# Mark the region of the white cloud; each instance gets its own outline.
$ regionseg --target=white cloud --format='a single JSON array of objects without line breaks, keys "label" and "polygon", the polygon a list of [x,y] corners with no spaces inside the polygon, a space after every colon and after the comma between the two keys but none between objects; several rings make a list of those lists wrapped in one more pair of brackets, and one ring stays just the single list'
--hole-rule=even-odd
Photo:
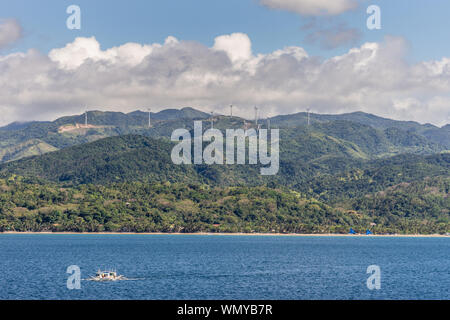
[{"label": "white cloud", "polygon": [[214,44],[213,49],[225,51],[230,59],[234,63],[247,60],[251,58],[252,54],[251,42],[247,34],[240,33],[235,33],[228,35],[223,35],[216,38]]},{"label": "white cloud", "polygon": [[173,107],[193,106],[206,111],[227,112],[230,103],[236,106],[236,113],[242,116],[252,117],[254,104],[259,106],[263,116],[304,111],[308,105],[314,112],[329,113],[363,111],[394,118],[441,124],[449,123],[450,99],[450,59],[409,64],[407,60],[408,44],[401,38],[388,37],[383,43],[366,43],[350,50],[345,54],[322,61],[315,57],[310,57],[302,47],[287,47],[268,54],[252,54],[250,38],[244,34],[218,36],[212,49],[194,41],[181,41],[169,36],[163,44],[146,44],[128,43],[114,48],[102,49],[96,38],[78,38],[64,47],[52,50],[48,56],[35,50],[0,56],[0,111],[2,115],[2,124],[18,120],[51,119],[64,115],[83,112],[85,108],[128,112],[140,108],[151,107],[155,110]]},{"label": "white cloud", "polygon": [[4,48],[11,45],[22,37],[22,28],[18,22],[14,19],[3,19],[5,20],[0,19],[0,49]]},{"label": "white cloud", "polygon": [[357,6],[357,1],[353,0],[260,0],[260,3],[270,8],[291,11],[302,15],[309,16],[337,15],[347,11],[353,9]]},{"label": "white cloud", "polygon": [[[114,47],[104,51],[101,50],[100,45],[94,37],[88,38],[77,37],[73,42],[68,44],[63,48],[50,50],[49,58],[58,63],[61,68],[68,69],[76,69],[88,60],[96,62],[102,61],[106,63],[118,63],[133,66],[141,63],[143,59],[151,53],[154,47],[160,47],[160,45],[142,45],[135,43],[128,43],[118,47]],[[175,43],[177,40],[173,37],[171,37],[166,40],[166,44]]]}]

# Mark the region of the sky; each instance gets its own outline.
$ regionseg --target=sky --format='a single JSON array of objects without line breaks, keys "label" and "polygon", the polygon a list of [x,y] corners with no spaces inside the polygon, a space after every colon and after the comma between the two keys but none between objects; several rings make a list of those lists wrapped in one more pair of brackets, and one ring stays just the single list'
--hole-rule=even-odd
[{"label": "sky", "polygon": [[[155,111],[190,106],[205,111],[227,112],[229,104],[234,104],[237,115],[251,118],[254,105],[258,105],[263,117],[298,112],[310,107],[316,113],[337,113],[363,111],[400,120],[410,120],[442,126],[450,122],[450,42],[447,35],[450,25],[450,2],[445,0],[372,0],[152,0],[104,1],[66,0],[15,1],[0,1],[0,126],[14,121],[51,120],[64,115],[81,113],[85,110],[109,110],[126,112],[150,108]],[[65,10],[71,5],[78,5],[81,11],[81,30],[67,28],[66,21],[70,15]],[[366,22],[370,15],[366,12],[369,5],[377,5],[381,12],[381,29],[368,30]]]}]

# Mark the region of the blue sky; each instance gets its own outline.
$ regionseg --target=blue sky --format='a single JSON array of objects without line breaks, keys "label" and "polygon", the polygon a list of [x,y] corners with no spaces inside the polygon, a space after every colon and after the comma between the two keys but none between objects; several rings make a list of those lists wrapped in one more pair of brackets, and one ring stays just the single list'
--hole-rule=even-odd
[{"label": "blue sky", "polygon": [[[0,3],[0,125],[14,121],[47,120],[95,109],[129,112],[150,107],[155,111],[167,108],[194,107],[204,111],[227,112],[230,102],[236,106],[237,115],[251,118],[256,104],[266,116],[304,111],[308,108],[317,113],[339,113],[361,111],[400,120],[410,120],[442,126],[450,122],[450,42],[448,38],[450,6],[449,0],[191,0],[69,0],[13,0]],[[367,7],[374,4],[381,8],[381,30],[367,30]],[[81,9],[81,30],[68,30],[66,8],[77,4]]]},{"label": "blue sky", "polygon": [[[142,43],[162,42],[170,34],[180,39],[198,41],[211,47],[216,36],[236,32],[246,33],[252,41],[253,51],[257,53],[267,53],[291,45],[304,47],[311,55],[327,57],[343,53],[355,44],[350,44],[332,50],[320,48],[320,45],[305,41],[308,32],[301,27],[311,22],[311,17],[304,17],[292,12],[271,9],[260,5],[257,0],[166,0],[162,1],[134,0],[125,1],[91,0],[64,1],[60,0],[42,0],[38,1],[16,0],[0,2],[0,16],[4,18],[17,18],[23,26],[25,36],[10,51],[36,48],[44,52],[72,41],[77,36],[95,36],[104,49],[132,41]],[[440,0],[427,1],[423,0],[380,0],[375,1],[361,1],[358,8],[335,17],[318,17],[316,24],[331,26],[341,23],[360,31],[362,36],[356,43],[360,44],[367,41],[380,41],[387,34],[405,37],[411,47],[411,57],[412,61],[437,59],[450,54],[450,42],[448,38],[450,6],[450,1]],[[69,30],[64,26],[67,15],[65,9],[72,4],[78,4],[82,10],[82,31]],[[369,31],[366,27],[367,15],[365,11],[369,4],[378,4],[382,11],[382,30]]]}]

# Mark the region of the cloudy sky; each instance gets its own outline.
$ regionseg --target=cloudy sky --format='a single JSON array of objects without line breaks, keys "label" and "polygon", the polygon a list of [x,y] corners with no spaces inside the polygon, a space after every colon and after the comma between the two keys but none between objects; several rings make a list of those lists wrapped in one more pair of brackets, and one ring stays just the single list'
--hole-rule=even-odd
[{"label": "cloudy sky", "polygon": [[[371,1],[339,0],[182,0],[75,1],[51,0],[33,1],[16,0],[0,2],[0,126],[13,121],[51,120],[64,115],[82,113],[85,109],[110,110],[127,112],[151,107],[153,111],[190,106],[206,111],[227,112],[229,104],[233,104],[238,115],[250,118],[254,105],[258,105],[264,116],[304,111],[308,106],[317,113],[336,113],[363,111],[391,118],[443,125],[450,122],[450,44],[448,34],[450,7],[449,1],[398,0]],[[81,9],[81,30],[69,30],[66,26],[66,7],[76,3]],[[367,7],[376,3],[381,9],[381,30],[367,30]]]}]

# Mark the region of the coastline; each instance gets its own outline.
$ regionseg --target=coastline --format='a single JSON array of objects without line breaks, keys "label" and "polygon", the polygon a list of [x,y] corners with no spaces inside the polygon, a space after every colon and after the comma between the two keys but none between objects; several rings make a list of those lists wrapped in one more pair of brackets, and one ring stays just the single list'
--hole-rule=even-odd
[{"label": "coastline", "polygon": [[380,237],[415,238],[450,238],[450,235],[432,234],[428,235],[424,234],[374,234],[370,235],[362,234],[295,234],[273,233],[208,233],[204,232],[192,233],[165,233],[159,232],[149,233],[121,232],[25,232],[7,231],[5,232],[0,232],[0,235],[14,234],[19,235],[21,234],[26,235],[171,235],[175,236],[186,235],[209,236],[274,236],[297,237],[363,237],[367,238]]}]

